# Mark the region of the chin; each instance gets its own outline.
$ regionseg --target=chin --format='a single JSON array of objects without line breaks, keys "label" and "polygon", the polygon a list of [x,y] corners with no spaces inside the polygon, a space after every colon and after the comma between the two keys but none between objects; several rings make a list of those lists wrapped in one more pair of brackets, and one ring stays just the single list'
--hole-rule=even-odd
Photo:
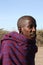
[{"label": "chin", "polygon": [[31,39],[36,40],[36,37],[31,37]]}]

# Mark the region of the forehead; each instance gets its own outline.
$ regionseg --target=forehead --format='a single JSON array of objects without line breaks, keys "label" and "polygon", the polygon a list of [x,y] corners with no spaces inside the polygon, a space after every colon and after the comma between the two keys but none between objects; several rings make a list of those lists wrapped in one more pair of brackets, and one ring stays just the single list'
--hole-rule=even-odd
[{"label": "forehead", "polygon": [[31,19],[26,19],[25,21],[24,19],[24,24],[27,25],[36,25],[36,21],[35,21]]}]

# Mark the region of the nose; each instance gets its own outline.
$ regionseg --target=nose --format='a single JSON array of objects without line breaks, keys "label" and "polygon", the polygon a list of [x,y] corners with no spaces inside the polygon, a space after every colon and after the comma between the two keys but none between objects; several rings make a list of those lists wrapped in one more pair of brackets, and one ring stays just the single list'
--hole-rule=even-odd
[{"label": "nose", "polygon": [[35,26],[34,28],[33,26],[32,31],[35,32],[36,30]]}]

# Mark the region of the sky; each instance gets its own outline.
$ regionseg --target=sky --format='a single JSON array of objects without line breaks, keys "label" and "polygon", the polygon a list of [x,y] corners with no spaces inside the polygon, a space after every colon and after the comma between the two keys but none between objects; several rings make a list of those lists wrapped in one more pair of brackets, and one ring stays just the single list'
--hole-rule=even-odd
[{"label": "sky", "polygon": [[0,0],[0,29],[2,29],[10,31],[14,30],[18,31],[17,28],[17,23],[18,19],[22,16],[27,15],[33,16],[36,20],[37,24],[37,29],[42,29],[43,31],[43,0]]}]

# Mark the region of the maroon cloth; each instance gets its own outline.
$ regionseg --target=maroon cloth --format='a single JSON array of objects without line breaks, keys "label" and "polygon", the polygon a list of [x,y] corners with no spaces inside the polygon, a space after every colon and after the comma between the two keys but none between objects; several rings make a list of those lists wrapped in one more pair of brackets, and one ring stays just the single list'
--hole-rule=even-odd
[{"label": "maroon cloth", "polygon": [[1,42],[2,44],[1,55],[2,53],[2,65],[34,65],[34,62],[35,54],[37,51],[37,45],[36,47],[35,41],[27,39],[26,37],[22,35],[17,33],[18,32],[12,32],[4,36]]}]

